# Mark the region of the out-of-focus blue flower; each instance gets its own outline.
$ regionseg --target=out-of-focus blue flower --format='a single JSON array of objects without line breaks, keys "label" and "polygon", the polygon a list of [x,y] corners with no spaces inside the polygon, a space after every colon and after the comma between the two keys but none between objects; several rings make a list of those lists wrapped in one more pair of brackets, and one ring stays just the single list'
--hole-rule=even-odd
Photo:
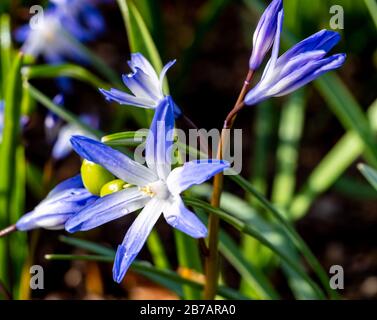
[{"label": "out-of-focus blue flower", "polygon": [[59,229],[63,229],[67,219],[78,212],[86,206],[94,202],[98,197],[94,196],[85,189],[80,175],[74,177],[64,181],[56,186],[40,204],[32,211],[21,217],[16,224],[16,228],[21,231],[26,231],[38,228],[42,228],[54,230]]},{"label": "out-of-focus blue flower", "polygon": [[253,36],[253,49],[252,54],[250,58],[249,65],[250,70],[254,71],[258,69],[262,63],[265,56],[268,52],[272,46],[274,42],[276,33],[278,26],[278,22],[279,16],[283,17],[283,0],[273,0],[263,14],[258,24]]},{"label": "out-of-focus blue flower", "polygon": [[326,58],[327,53],[339,42],[340,36],[337,32],[325,30],[322,30],[297,44],[278,58],[282,19],[280,19],[271,58],[266,67],[260,81],[246,96],[244,101],[246,105],[255,105],[268,98],[286,95],[296,90],[317,78],[327,72],[338,68],[344,64],[346,58],[346,54],[335,54]]},{"label": "out-of-focus blue flower", "polygon": [[81,61],[86,60],[86,56],[75,43],[72,39],[73,37],[69,33],[67,27],[62,23],[62,19],[57,9],[53,7],[45,10],[44,17],[40,19],[38,25],[32,28],[29,24],[23,26],[16,30],[15,35],[16,40],[23,43],[21,51],[36,58],[42,55],[48,63],[55,64],[62,63],[68,58]]},{"label": "out-of-focus blue flower", "polygon": [[[53,147],[52,152],[52,157],[56,160],[60,160],[66,157],[72,150],[72,146],[70,143],[70,137],[77,135],[85,135],[93,139],[96,139],[96,137],[75,124],[67,124],[60,128],[60,129]],[[99,126],[99,120],[98,116],[91,114],[84,114],[79,116],[79,119],[84,123],[96,130]]]},{"label": "out-of-focus blue flower", "polygon": [[[158,75],[149,61],[140,53],[131,53],[131,59],[128,63],[133,73],[121,76],[126,87],[133,93],[131,94],[113,88],[109,90],[100,89],[100,92],[105,96],[108,101],[114,101],[123,105],[130,105],[145,108],[155,109],[165,97],[163,90],[163,84],[165,76],[168,70],[175,64],[176,60],[171,61],[166,64],[160,74]],[[180,116],[181,112],[178,106],[173,102],[174,106],[174,113],[176,117]]]},{"label": "out-of-focus blue flower", "polygon": [[217,160],[193,161],[171,171],[171,156],[174,133],[174,123],[173,104],[171,98],[167,97],[162,100],[156,110],[146,142],[146,159],[147,167],[137,163],[118,151],[99,142],[80,136],[76,136],[71,139],[74,150],[82,157],[100,165],[105,168],[118,178],[134,186],[101,198],[69,219],[66,224],[66,230],[70,232],[83,231],[91,229],[142,208],[141,212],[127,232],[122,243],[118,248],[113,269],[114,280],[120,282],[123,278],[130,265],[143,246],[153,227],[162,213],[167,223],[181,231],[195,238],[206,237],[207,229],[195,215],[184,206],[180,193],[194,185],[202,183],[230,166],[227,162]]},{"label": "out-of-focus blue flower", "polygon": [[[0,100],[0,142],[2,141],[2,137],[4,126],[4,119],[5,105],[4,101]],[[22,129],[28,122],[30,117],[22,115],[21,118],[20,123]]]},{"label": "out-of-focus blue flower", "polygon": [[81,41],[89,41],[93,40],[105,30],[105,21],[100,11],[94,5],[105,1],[85,0],[51,0],[60,16],[63,25],[67,27],[67,30],[77,39]]},{"label": "out-of-focus blue flower", "polygon": [[[85,135],[93,139],[96,139],[96,137],[84,130],[76,124],[69,124],[63,125],[62,119],[58,117],[55,113],[49,112],[45,119],[45,129],[47,140],[49,143],[53,144],[52,153],[52,157],[56,160],[60,160],[64,158],[69,155],[72,150],[72,146],[70,142],[70,138],[75,135]],[[94,114],[83,114],[78,117],[82,122],[94,129],[99,129],[99,117]],[[60,94],[55,96],[53,100],[54,103],[59,106],[63,106],[64,102],[64,97]]]}]

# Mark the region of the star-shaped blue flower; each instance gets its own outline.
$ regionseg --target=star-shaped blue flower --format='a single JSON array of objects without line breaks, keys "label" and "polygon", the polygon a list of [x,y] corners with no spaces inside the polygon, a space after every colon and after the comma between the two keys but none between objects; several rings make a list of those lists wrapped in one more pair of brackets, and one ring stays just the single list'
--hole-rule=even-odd
[{"label": "star-shaped blue flower", "polygon": [[[130,105],[143,108],[152,109],[156,109],[157,107],[165,97],[163,90],[163,84],[167,71],[175,64],[176,60],[171,61],[166,64],[159,75],[157,73],[149,61],[140,53],[131,53],[131,60],[127,62],[132,71],[130,74],[124,75],[122,77],[123,81],[126,86],[132,93],[130,94],[114,88],[110,89],[111,90],[100,89],[100,91],[108,101],[113,101],[123,105]],[[181,115],[181,110],[173,101],[174,115],[177,117]]]},{"label": "star-shaped blue flower", "polygon": [[120,283],[132,262],[143,246],[148,236],[161,214],[163,214],[167,223],[181,231],[195,238],[206,237],[207,229],[199,219],[190,211],[185,206],[179,194],[193,185],[202,183],[230,166],[227,162],[216,160],[194,161],[186,163],[182,166],[171,170],[171,156],[174,134],[174,124],[173,103],[171,98],[167,97],[162,100],[157,108],[146,143],[146,166],[139,164],[120,152],[99,142],[80,136],[75,136],[71,140],[74,149],[81,157],[98,164],[105,168],[118,178],[134,186],[103,197],[70,218],[66,224],[66,230],[72,232],[88,230],[137,210],[143,208],[126,234],[122,243],[118,248],[113,269],[114,280]]}]

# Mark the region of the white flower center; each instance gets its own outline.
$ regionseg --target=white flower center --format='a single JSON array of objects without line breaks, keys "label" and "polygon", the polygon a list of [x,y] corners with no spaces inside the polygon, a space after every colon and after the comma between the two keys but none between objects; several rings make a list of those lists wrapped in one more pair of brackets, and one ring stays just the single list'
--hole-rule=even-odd
[{"label": "white flower center", "polygon": [[158,180],[158,181],[151,183],[144,187],[140,187],[139,190],[151,197],[157,197],[158,199],[165,200],[169,198],[170,194],[170,192],[165,182],[161,180]]}]

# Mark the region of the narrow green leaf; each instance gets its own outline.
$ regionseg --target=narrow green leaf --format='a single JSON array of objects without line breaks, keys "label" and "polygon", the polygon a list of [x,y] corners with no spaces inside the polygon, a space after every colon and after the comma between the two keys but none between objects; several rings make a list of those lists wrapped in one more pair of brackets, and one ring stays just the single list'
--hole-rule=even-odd
[{"label": "narrow green leaf", "polygon": [[326,298],[321,290],[313,280],[303,271],[301,266],[297,262],[293,260],[284,252],[277,246],[273,244],[259,231],[255,229],[252,225],[248,224],[241,220],[230,215],[224,211],[218,208],[216,208],[207,203],[203,201],[192,198],[184,197],[185,202],[189,205],[193,206],[194,208],[197,207],[217,215],[223,220],[231,225],[241,232],[243,232],[255,238],[272,251],[285,262],[307,282],[311,285],[320,298]]},{"label": "narrow green leaf", "polygon": [[[18,145],[16,152],[16,167],[11,198],[10,224],[15,224],[24,213],[25,211],[25,197],[26,189],[25,191],[26,177],[26,164],[24,150],[24,146]],[[12,273],[15,280],[13,287],[13,297],[20,297],[20,281],[23,269],[28,253],[28,247],[27,234],[23,232],[12,233],[9,237],[12,265]]]},{"label": "narrow green leaf", "polygon": [[22,68],[22,74],[27,80],[37,78],[47,78],[68,77],[76,79],[87,83],[95,88],[95,89],[102,88],[108,89],[111,86],[103,81],[86,69],[78,65],[72,64],[62,64],[58,65],[46,65],[28,66]]},{"label": "narrow green leaf", "polygon": [[369,183],[347,176],[343,176],[336,181],[333,187],[335,191],[348,197],[363,201],[368,200],[377,200],[377,194],[375,190]]},{"label": "narrow green leaf", "polygon": [[4,14],[0,16],[0,65],[1,71],[0,78],[0,82],[2,85],[0,92],[0,97],[4,98],[7,84],[7,79],[11,65],[12,57],[12,45],[11,38],[10,23],[10,19],[9,15]]},{"label": "narrow green leaf", "polygon": [[162,70],[162,62],[156,47],[148,29],[142,17],[133,0],[117,0],[117,1],[122,13],[126,28],[129,42],[130,46],[132,52],[140,52],[150,61],[158,73]]},{"label": "narrow green leaf", "polygon": [[[258,213],[250,203],[243,200],[234,195],[223,191],[221,201],[221,208],[237,218],[252,226],[265,236],[268,241],[277,247],[288,256],[299,263],[301,259],[296,249],[284,232],[272,221],[268,221]],[[269,290],[269,285],[263,279],[258,277],[258,273],[263,267],[254,263],[247,258],[246,264],[241,269],[242,260],[236,261],[235,267],[240,273],[244,282],[241,282],[241,290],[244,294],[253,298],[262,296],[269,292],[273,298],[278,294],[273,295]],[[292,283],[292,288],[297,299],[313,299],[318,297],[309,284],[303,285],[304,281],[301,276],[282,261],[283,270],[288,274],[289,278],[294,278],[294,284],[298,283],[302,283],[301,289],[299,286],[293,286],[293,281],[287,280]],[[208,195],[212,193],[212,189],[208,184],[204,184],[191,189],[196,196],[208,198]],[[225,257],[231,256],[236,259],[239,257],[236,250],[230,249],[222,252],[222,239],[220,235],[220,250]],[[253,238],[249,237],[259,244],[258,249],[267,250],[273,255],[272,251]],[[250,258],[245,247],[242,251],[241,257]],[[242,274],[250,267],[249,272],[252,274],[246,275]],[[248,281],[249,276],[254,277],[254,281]],[[243,240],[245,239],[247,235],[243,235]],[[259,289],[264,287],[264,292]],[[232,263],[233,259],[228,262]],[[254,253],[259,255],[259,252]]]},{"label": "narrow green leaf", "polygon": [[304,123],[305,103],[305,99],[303,91],[301,90],[292,95],[286,104],[282,108],[282,112],[279,133],[279,144],[277,150],[277,169],[273,183],[272,198],[272,202],[282,207],[286,207],[290,202],[294,194],[296,182],[296,173],[298,158],[298,147],[302,135]]},{"label": "narrow green leaf", "polygon": [[328,276],[326,272],[318,261],[313,254],[310,249],[291,224],[287,219],[285,215],[273,205],[262,195],[245,179],[240,176],[236,175],[230,175],[229,178],[235,182],[246,191],[253,195],[260,203],[264,208],[270,212],[273,216],[281,225],[281,226],[307,260],[308,262],[316,273],[322,284],[330,296],[336,298],[337,296],[335,292],[329,287],[329,281]]},{"label": "narrow green leaf", "polygon": [[[198,290],[202,290],[203,285],[197,282],[183,278],[173,271],[166,270],[162,270],[152,266],[149,262],[135,260],[131,266],[130,269],[162,285],[175,292],[180,296],[182,296],[181,285],[187,285]],[[113,258],[108,256],[94,255],[78,255],[56,254],[48,254],[44,256],[48,260],[64,260],[68,261],[75,260],[91,261],[106,262],[113,262]],[[237,292],[229,288],[219,286],[218,293],[225,298],[238,300],[239,299],[245,300],[248,299]]]},{"label": "narrow green leaf", "polygon": [[[315,199],[333,185],[340,177],[362,154],[365,148],[364,143],[356,133],[352,131],[346,133],[328,153],[311,173],[307,181],[292,201],[289,210],[290,216],[296,220],[302,217],[309,209]],[[370,125],[375,133],[377,132],[377,99],[370,107],[368,110],[368,116]]]},{"label": "narrow green leaf", "polygon": [[149,236],[147,241],[147,245],[153,259],[154,264],[159,268],[164,269],[171,269],[170,263],[168,258],[165,252],[163,243],[159,235],[156,230],[152,230]]},{"label": "narrow green leaf", "polygon": [[318,79],[315,83],[316,87],[319,89],[329,106],[337,116],[340,121],[346,129],[355,131],[360,137],[365,145],[365,151],[369,157],[369,161],[370,161],[377,166],[377,144],[367,118],[362,111],[360,106],[348,90],[337,76],[333,74],[331,75],[327,74]]},{"label": "narrow green leaf", "polygon": [[135,131],[121,132],[109,135],[102,137],[101,141],[106,144],[110,146],[136,146],[142,143],[146,139],[148,132],[148,130],[138,130],[140,131]]},{"label": "narrow green leaf", "polygon": [[[16,177],[17,149],[20,143],[20,129],[21,101],[22,89],[20,71],[23,61],[22,55],[17,55],[14,59],[6,80],[7,85],[6,87],[4,103],[5,103],[4,120],[4,124],[1,147],[0,160],[0,227],[3,228],[11,224],[12,200],[15,187],[14,183]],[[0,239],[0,261],[7,261],[0,270],[0,280],[3,280],[7,285],[10,280],[8,271],[12,264],[7,264],[11,261],[9,239],[10,238]]]},{"label": "narrow green leaf", "polygon": [[62,236],[60,236],[59,239],[62,242],[79,248],[87,250],[101,256],[106,256],[110,258],[111,258],[111,262],[114,259],[115,255],[115,253],[113,249],[85,240],[77,238]]},{"label": "narrow green leaf", "polygon": [[364,164],[360,164],[359,163],[358,168],[364,176],[377,191],[377,171],[374,169]]},{"label": "narrow green leaf", "polygon": [[220,240],[219,247],[220,251],[234,268],[238,271],[244,281],[250,285],[256,293],[258,299],[279,299],[279,294],[275,290],[269,281],[259,268],[256,268],[253,264],[246,260],[244,256],[240,253],[239,247],[233,240],[230,236],[223,231],[220,231]]},{"label": "narrow green leaf", "polygon": [[375,0],[364,0],[366,5],[377,28],[377,4]]}]

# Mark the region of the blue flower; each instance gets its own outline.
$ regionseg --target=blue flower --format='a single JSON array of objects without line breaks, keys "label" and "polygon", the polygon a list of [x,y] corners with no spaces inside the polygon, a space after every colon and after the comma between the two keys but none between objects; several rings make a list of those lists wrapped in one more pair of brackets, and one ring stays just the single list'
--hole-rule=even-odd
[{"label": "blue flower", "polygon": [[[70,142],[70,138],[75,135],[85,135],[93,139],[97,138],[83,129],[76,124],[72,124],[70,123],[63,125],[63,120],[54,113],[49,111],[45,119],[45,132],[47,140],[50,144],[53,144],[52,153],[52,157],[56,160],[60,160],[64,158],[69,155],[72,150],[72,146]],[[83,114],[78,117],[82,122],[95,129],[99,129],[99,119],[97,115],[91,114]],[[53,101],[56,105],[61,106],[64,104],[64,99],[63,95],[59,94],[54,97]]]},{"label": "blue flower", "polygon": [[271,97],[277,97],[289,94],[312,81],[327,72],[338,68],[344,64],[346,58],[346,54],[335,54],[326,58],[327,53],[340,41],[340,35],[335,31],[322,30],[297,44],[278,58],[282,18],[279,22],[271,58],[266,67],[259,83],[251,90],[247,94],[244,101],[246,105],[255,105]]},{"label": "blue flower", "polygon": [[[160,74],[158,75],[148,60],[140,53],[131,54],[131,60],[127,62],[133,73],[121,76],[126,87],[133,93],[131,94],[113,88],[109,90],[100,89],[100,92],[105,96],[108,101],[114,101],[123,105],[130,105],[143,108],[154,109],[158,106],[165,97],[163,90],[163,84],[165,76],[168,70],[175,64],[176,60],[171,61],[166,64]],[[174,107],[174,112],[176,117],[180,116],[181,112],[178,106],[173,101]]]},{"label": "blue flower", "polygon": [[258,69],[262,63],[265,56],[273,45],[275,39],[275,35],[278,27],[278,22],[279,18],[283,18],[283,0],[274,0],[267,8],[260,19],[256,29],[253,36],[253,49],[252,54],[250,58],[249,65],[250,70],[254,71]]},{"label": "blue flower", "polygon": [[174,120],[172,99],[168,97],[162,100],[156,110],[149,134],[146,143],[146,166],[137,163],[118,151],[99,142],[80,136],[76,136],[71,139],[73,147],[80,156],[105,168],[118,178],[134,186],[112,194],[102,197],[90,206],[85,208],[66,222],[66,230],[70,232],[83,231],[91,229],[142,208],[141,212],[127,232],[122,243],[118,248],[114,264],[113,272],[114,280],[120,282],[123,278],[130,265],[143,246],[148,236],[162,213],[167,223],[181,231],[195,238],[206,237],[207,229],[195,215],[184,206],[180,193],[194,185],[202,183],[230,166],[224,161],[215,160],[197,161],[189,162],[178,168],[171,170],[171,153],[173,142]]},{"label": "blue flower", "polygon": [[75,37],[69,34],[67,26],[62,23],[62,18],[56,8],[53,7],[45,10],[44,17],[39,20],[38,25],[33,28],[28,24],[21,27],[16,30],[15,35],[16,40],[23,43],[21,51],[36,58],[42,55],[48,63],[57,64],[64,62],[68,58],[73,60],[86,61],[86,56],[72,39]]},{"label": "blue flower", "polygon": [[[57,138],[53,146],[52,153],[52,157],[56,160],[60,160],[64,158],[69,155],[72,150],[72,146],[70,143],[70,137],[77,135],[85,135],[93,139],[96,139],[96,137],[75,124],[70,124],[70,123],[61,127],[57,136]],[[94,128],[98,128],[98,118],[96,115],[88,114],[79,115],[79,119],[84,123]]]},{"label": "blue flower", "polygon": [[62,182],[56,186],[40,204],[34,208],[34,210],[21,217],[16,224],[17,230],[26,231],[37,228],[42,228],[54,230],[59,229],[63,229],[64,225],[68,218],[75,214],[88,205],[95,201],[98,197],[94,196],[85,189],[80,175],[79,175]]},{"label": "blue flower", "polygon": [[81,41],[89,41],[93,40],[105,30],[105,21],[100,11],[94,5],[104,1],[82,0],[51,0],[59,15],[64,26],[66,26],[68,31],[77,39]]}]

